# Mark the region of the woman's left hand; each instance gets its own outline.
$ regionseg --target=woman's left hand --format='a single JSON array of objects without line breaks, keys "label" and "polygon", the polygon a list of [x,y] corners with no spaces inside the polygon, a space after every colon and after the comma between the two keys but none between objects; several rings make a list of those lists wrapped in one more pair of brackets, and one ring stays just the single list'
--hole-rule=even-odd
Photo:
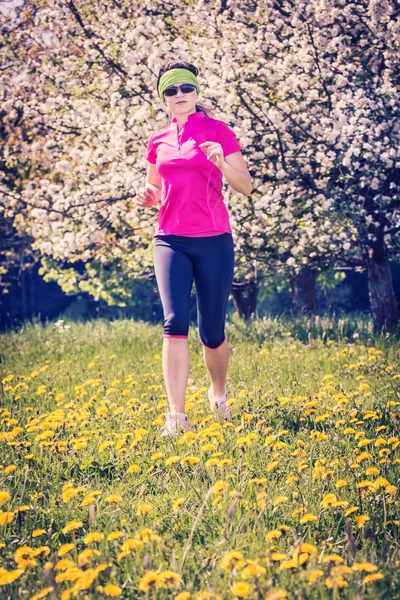
[{"label": "woman's left hand", "polygon": [[212,161],[214,165],[221,169],[225,161],[222,147],[219,143],[208,141],[199,144],[199,146],[203,151],[206,155],[208,159]]}]

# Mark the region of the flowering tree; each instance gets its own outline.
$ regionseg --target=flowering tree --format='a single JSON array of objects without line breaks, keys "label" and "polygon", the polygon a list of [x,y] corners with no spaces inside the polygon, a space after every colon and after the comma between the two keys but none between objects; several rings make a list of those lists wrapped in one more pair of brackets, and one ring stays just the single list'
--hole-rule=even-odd
[{"label": "flowering tree", "polygon": [[289,274],[298,308],[315,309],[315,281],[320,272],[334,265],[365,262],[369,274],[371,305],[377,325],[394,324],[397,319],[388,260],[398,249],[399,216],[398,205],[398,26],[392,2],[263,1],[223,2],[132,2],[108,3],[65,0],[56,5],[46,0],[39,3],[25,2],[16,20],[4,22],[8,65],[4,96],[4,120],[8,129],[2,141],[2,159],[10,161],[10,172],[0,184],[5,219],[19,218],[22,229],[35,240],[31,248],[42,257],[43,272],[69,292],[84,290],[100,298],[123,305],[130,293],[129,282],[139,277],[152,277],[151,238],[158,209],[139,209],[134,202],[135,191],[144,184],[145,144],[151,132],[166,120],[154,87],[160,64],[173,58],[190,59],[201,68],[202,95],[214,106],[214,114],[234,128],[253,176],[254,192],[249,200],[227,190],[236,247],[235,281],[240,302],[240,285],[256,288],[258,280],[273,272]]},{"label": "flowering tree", "polygon": [[338,262],[357,261],[360,254],[367,269],[372,312],[377,326],[396,324],[398,318],[389,269],[389,257],[398,254],[400,224],[399,203],[399,7],[397,3],[362,0],[354,2],[287,1],[252,3],[229,3],[229,9],[244,24],[240,35],[223,37],[221,43],[229,58],[236,51],[237,63],[229,62],[232,72],[230,76],[231,95],[228,101],[236,103],[238,116],[251,119],[248,135],[256,152],[251,156],[257,166],[257,197],[254,201],[254,214],[260,218],[248,220],[246,229],[256,233],[260,247],[269,249],[264,255],[268,261],[275,255],[278,267],[290,266],[293,290],[301,296],[308,292],[319,271]]}]

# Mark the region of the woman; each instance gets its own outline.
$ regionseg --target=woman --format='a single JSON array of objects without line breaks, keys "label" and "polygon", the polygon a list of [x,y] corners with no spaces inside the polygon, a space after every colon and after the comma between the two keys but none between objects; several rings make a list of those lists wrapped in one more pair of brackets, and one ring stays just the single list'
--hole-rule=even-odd
[{"label": "woman", "polygon": [[251,179],[234,132],[222,121],[213,119],[197,100],[200,92],[196,66],[186,62],[171,62],[160,68],[157,84],[158,95],[170,113],[168,124],[152,134],[148,142],[146,158],[148,162],[146,184],[137,194],[137,204],[143,207],[151,206],[162,200],[154,240],[154,268],[164,312],[164,334],[162,356],[163,371],[170,407],[163,430],[162,435],[175,435],[190,428],[185,409],[185,397],[189,374],[188,330],[189,326],[189,301],[193,279],[196,287],[198,322],[205,363],[211,380],[208,396],[212,410],[227,420],[231,417],[225,385],[228,367],[229,347],[224,332],[227,303],[233,280],[234,258],[233,240],[228,213],[222,193],[222,175],[235,191],[247,196],[252,192]]}]

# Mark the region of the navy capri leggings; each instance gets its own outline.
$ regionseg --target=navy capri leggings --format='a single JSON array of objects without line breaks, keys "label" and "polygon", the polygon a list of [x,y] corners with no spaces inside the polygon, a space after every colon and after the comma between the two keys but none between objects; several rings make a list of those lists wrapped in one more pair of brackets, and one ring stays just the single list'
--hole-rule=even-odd
[{"label": "navy capri leggings", "polygon": [[232,234],[225,233],[220,235],[203,237],[190,237],[174,235],[155,236],[153,250],[155,274],[163,308],[164,320],[164,337],[188,338],[189,325],[189,301],[194,279],[196,290],[198,323],[201,342],[208,348],[217,349],[225,340],[224,328],[228,298],[232,287],[234,264],[234,248]]}]

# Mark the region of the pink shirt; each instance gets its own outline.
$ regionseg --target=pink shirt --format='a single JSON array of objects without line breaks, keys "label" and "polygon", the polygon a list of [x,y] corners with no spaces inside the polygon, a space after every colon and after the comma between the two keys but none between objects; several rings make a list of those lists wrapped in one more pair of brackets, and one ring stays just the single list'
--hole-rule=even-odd
[{"label": "pink shirt", "polygon": [[171,234],[198,237],[232,232],[229,221],[229,215],[222,192],[223,184],[222,171],[209,160],[199,146],[204,141],[214,141],[220,143],[226,156],[241,149],[234,132],[224,122],[210,117],[201,111],[189,115],[180,132],[175,116],[169,126],[153,133],[148,141],[146,159],[155,165],[162,181],[161,206],[159,212],[156,230],[154,236]]}]

